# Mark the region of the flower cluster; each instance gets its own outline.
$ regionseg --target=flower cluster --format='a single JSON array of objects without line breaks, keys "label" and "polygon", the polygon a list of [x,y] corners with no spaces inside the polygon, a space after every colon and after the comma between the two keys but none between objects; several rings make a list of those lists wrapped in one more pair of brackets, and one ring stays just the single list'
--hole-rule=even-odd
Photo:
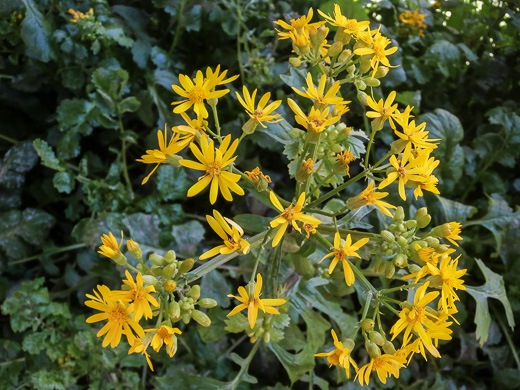
[{"label": "flower cluster", "polygon": [[407,10],[399,14],[399,20],[404,24],[409,26],[413,31],[417,31],[417,34],[424,38],[424,29],[428,26],[425,24],[425,20],[426,14],[420,13],[420,9],[416,9],[412,12]]}]

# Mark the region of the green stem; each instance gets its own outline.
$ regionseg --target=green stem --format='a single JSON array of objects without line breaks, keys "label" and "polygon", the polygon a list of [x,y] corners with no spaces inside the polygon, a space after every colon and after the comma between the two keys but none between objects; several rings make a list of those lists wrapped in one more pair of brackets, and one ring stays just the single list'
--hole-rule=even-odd
[{"label": "green stem", "polygon": [[229,383],[231,389],[236,389],[241,379],[241,378],[247,371],[253,358],[257,351],[261,343],[259,339],[255,344],[247,357],[243,360],[240,371],[238,372],[236,376],[230,384]]},{"label": "green stem", "polygon": [[244,75],[244,69],[242,61],[241,50],[241,45],[240,41],[241,41],[240,35],[241,33],[240,28],[242,17],[242,15],[240,5],[240,0],[236,0],[237,22],[236,40],[237,56],[238,63],[241,77],[243,83],[245,82]]},{"label": "green stem", "polygon": [[21,362],[25,361],[25,358],[18,358],[20,359],[16,359],[3,362],[0,363],[0,367],[2,367],[11,364],[19,362]]},{"label": "green stem", "polygon": [[[133,190],[128,172],[127,164],[126,151],[126,141],[122,138],[121,143],[122,168],[125,182],[131,194],[133,194]],[[124,128],[121,116],[117,102],[114,102],[118,119],[118,124],[121,136],[124,132]]]},{"label": "green stem", "polygon": [[387,289],[383,289],[378,292],[382,295],[390,294],[389,293],[397,291],[402,291],[410,288],[422,286],[425,283],[423,282],[419,283],[416,283],[405,285],[400,286],[392,288]]},{"label": "green stem", "polygon": [[[300,155],[298,163],[296,168],[297,170],[301,167],[306,156],[308,152],[310,145],[307,141],[307,138],[304,143],[303,150],[302,154]],[[296,197],[298,198],[301,193],[301,182],[297,182],[296,191]]]},{"label": "green stem", "polygon": [[22,264],[29,261],[40,258],[40,257],[54,254],[61,253],[77,249],[83,248],[87,245],[83,244],[76,244],[68,246],[59,248],[55,248],[51,250],[45,251],[36,255],[21,259],[8,262],[8,265],[13,265]]},{"label": "green stem", "polygon": [[364,170],[364,171],[348,181],[342,184],[328,192],[306,206],[305,209],[311,208],[322,203],[328,199],[332,197],[346,188],[350,185],[358,181],[363,178],[366,174],[367,170]]},{"label": "green stem", "polygon": [[498,311],[495,306],[491,305],[493,311],[494,317],[498,321],[499,325],[500,326],[510,348],[517,366],[517,367],[520,372],[520,359],[517,351],[517,347],[514,344],[511,338],[509,331],[504,323],[504,322],[501,317],[501,315]]},{"label": "green stem", "polygon": [[367,298],[365,302],[361,320],[359,321],[363,321],[367,316],[370,305],[373,295],[373,294],[370,290],[368,294],[367,293]]},{"label": "green stem", "polygon": [[[315,144],[314,145],[312,156],[311,158],[313,163],[316,162],[319,146],[321,135],[321,133],[319,133],[318,138]],[[313,176],[312,172],[307,179],[306,179],[304,188],[304,192],[306,195],[306,197],[310,199],[309,194],[310,184],[313,177]]]},{"label": "green stem", "polygon": [[[372,130],[370,138],[368,144],[365,156],[365,167],[368,168],[369,160],[370,153],[374,138],[375,138],[376,130]],[[366,116],[365,119],[366,121]]]},{"label": "green stem", "polygon": [[265,235],[259,248],[259,250],[257,254],[255,259],[255,263],[253,269],[250,280],[250,283],[253,283],[254,281],[260,260],[261,255],[264,251],[265,245],[268,240],[269,234],[272,229],[273,228],[270,228]]},{"label": "green stem", "polygon": [[327,175],[325,178],[319,181],[317,185],[317,188],[321,187],[331,178],[337,173],[333,171]]},{"label": "green stem", "polygon": [[307,209],[306,212],[309,213],[314,213],[326,216],[331,217],[331,218],[336,216],[336,214],[334,213],[326,212],[322,210],[318,209]]},{"label": "green stem", "polygon": [[221,132],[221,128],[219,122],[218,113],[217,111],[216,104],[213,104],[211,105],[215,123],[215,125],[217,132],[217,137],[219,142],[222,143]]},{"label": "green stem", "polygon": [[388,301],[396,304],[401,305],[402,302],[398,300],[385,296],[381,295],[383,296],[379,296],[379,297],[382,302],[384,301]]},{"label": "green stem", "polygon": [[168,56],[171,56],[175,47],[176,47],[181,37],[182,30],[183,14],[185,5],[187,0],[181,0],[180,5],[179,3],[179,8],[177,11],[177,24],[175,32],[174,39],[168,51]]},{"label": "green stem", "polygon": [[372,170],[373,170],[380,165],[388,158],[393,154],[394,154],[392,150],[390,150],[387,154],[372,166]]},{"label": "green stem", "polygon": [[317,230],[321,233],[331,235],[335,235],[336,231],[340,233],[340,235],[345,236],[349,234],[355,237],[361,237],[361,238],[365,237],[373,239],[377,239],[380,238],[380,235],[375,233],[363,232],[347,229],[341,229],[341,228],[336,230],[334,227],[330,226],[318,226]]},{"label": "green stem", "polygon": [[395,314],[398,315],[399,315],[399,311],[398,311],[392,307],[389,303],[383,300],[379,302],[383,303],[382,304]]},{"label": "green stem", "polygon": [[5,135],[1,134],[0,135],[0,139],[3,139],[9,142],[16,144],[18,141]]}]

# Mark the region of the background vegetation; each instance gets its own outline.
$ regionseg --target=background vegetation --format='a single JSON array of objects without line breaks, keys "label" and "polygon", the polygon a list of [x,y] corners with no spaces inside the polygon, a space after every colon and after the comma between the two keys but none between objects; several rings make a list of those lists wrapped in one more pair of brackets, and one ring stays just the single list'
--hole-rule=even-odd
[{"label": "background vegetation", "polygon": [[[126,346],[105,350],[84,318],[92,313],[84,306],[85,294],[97,284],[115,284],[121,279],[112,262],[95,254],[101,234],[122,230],[146,250],[175,250],[180,258],[187,258],[212,246],[199,219],[209,212],[184,194],[193,180],[187,172],[163,165],[146,186],[139,185],[147,170],[134,160],[155,143],[156,130],[173,124],[171,84],[177,83],[177,76],[218,65],[242,77],[234,84],[237,89],[243,83],[284,100],[293,93],[280,76],[297,77],[287,63],[291,49],[287,41],[278,41],[272,21],[297,17],[313,6],[330,13],[333,1],[155,0],[147,1],[63,0],[0,1],[0,153],[0,298],[3,302],[0,329],[0,387],[49,389],[94,388],[136,388],[143,378],[150,388],[218,386],[216,380],[230,381],[239,370],[240,360],[228,360],[226,350],[245,356],[250,347],[238,334],[226,337],[227,294],[241,284],[240,267],[250,266],[247,257],[238,265],[210,273],[201,280],[205,295],[215,298],[221,307],[209,310],[214,326],[185,332],[174,360],[154,355],[157,370],[152,376],[143,371],[140,356],[128,355]],[[515,389],[520,380],[517,337],[509,326],[520,320],[520,202],[519,158],[520,154],[519,60],[520,10],[515,1],[467,1],[337,0],[348,17],[372,21],[401,48],[391,62],[399,64],[382,81],[382,91],[397,90],[397,101],[415,106],[414,114],[427,123],[432,138],[443,138],[435,154],[442,162],[437,171],[442,197],[430,195],[410,207],[419,208],[427,202],[435,221],[455,220],[463,223],[462,264],[469,269],[465,283],[482,287],[461,295],[460,324],[450,348],[441,350],[443,357],[427,366],[415,361],[397,382],[389,380],[389,385],[407,389],[488,388]],[[321,388],[356,389],[356,385],[318,361],[311,376],[304,362],[262,348],[248,372],[259,379],[259,385],[240,384],[244,388],[307,388],[310,382]],[[278,168],[288,162],[265,132],[257,132],[239,149],[239,165],[248,170],[260,164],[280,189],[289,176]],[[235,99],[222,99],[223,128],[237,136],[245,117]],[[282,348],[303,348],[305,331],[323,334],[329,329],[311,320],[312,329],[288,329]],[[265,214],[265,206],[249,196],[230,205],[229,214]],[[400,13],[417,9],[426,16],[423,34],[399,20]],[[356,102],[354,90],[344,90],[345,97],[352,101],[350,126],[363,130],[363,107]],[[70,8],[84,12],[93,9],[93,18],[72,24]],[[335,293],[345,309],[357,310],[347,293]],[[310,281],[301,293],[302,301],[316,298]],[[388,145],[392,140],[390,129],[384,128],[378,142]],[[297,269],[306,282],[311,278]]]}]

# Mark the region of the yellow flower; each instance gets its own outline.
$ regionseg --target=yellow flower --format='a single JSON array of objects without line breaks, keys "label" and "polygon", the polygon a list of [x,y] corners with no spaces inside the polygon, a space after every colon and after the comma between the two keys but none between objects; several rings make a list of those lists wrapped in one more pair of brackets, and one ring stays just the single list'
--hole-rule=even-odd
[{"label": "yellow flower", "polygon": [[323,74],[320,79],[319,84],[317,88],[314,86],[311,74],[307,73],[306,83],[308,88],[307,89],[303,88],[303,92],[293,87],[291,88],[299,95],[309,99],[313,99],[317,108],[323,108],[327,105],[331,104],[333,105],[351,103],[349,102],[344,102],[342,98],[336,96],[340,88],[340,82],[336,81],[329,89],[325,94],[325,88],[327,81],[327,75]]},{"label": "yellow flower", "polygon": [[271,179],[269,175],[265,175],[260,171],[259,167],[255,167],[252,171],[245,171],[244,174],[251,180],[256,184],[261,180],[265,180],[267,183],[271,183]]},{"label": "yellow flower", "polygon": [[203,260],[218,254],[227,254],[235,252],[239,252],[241,254],[247,254],[250,249],[250,245],[246,240],[241,238],[244,233],[242,229],[238,224],[231,220],[223,217],[218,211],[213,210],[213,217],[206,214],[206,219],[214,231],[224,240],[224,244],[216,247],[206,252],[199,257],[199,260]]},{"label": "yellow flower", "polygon": [[463,240],[459,235],[461,232],[461,224],[457,222],[450,222],[433,228],[429,235],[433,237],[445,238],[455,245],[458,246],[460,245],[455,240]]},{"label": "yellow flower", "polygon": [[[429,264],[435,268],[436,268],[440,258],[445,254],[438,252],[433,248],[431,247],[422,248],[416,244],[415,249],[419,258],[422,262],[426,263],[419,271],[402,277],[403,281],[404,280],[415,278],[416,283],[422,278],[426,276],[431,274]],[[454,252],[454,250],[449,249],[448,254]]]},{"label": "yellow flower", "polygon": [[342,168],[345,172],[348,177],[350,177],[349,168],[349,164],[355,160],[356,158],[350,151],[350,147],[346,150],[342,152],[337,154],[336,157],[338,161],[338,166]]},{"label": "yellow flower", "polygon": [[204,100],[220,98],[230,91],[227,89],[216,91],[212,90],[217,86],[234,80],[239,77],[237,75],[225,80],[223,80],[228,70],[219,75],[220,64],[216,69],[215,73],[208,67],[206,71],[206,79],[201,71],[197,71],[195,79],[191,80],[187,75],[179,74],[179,81],[182,88],[176,85],[172,85],[173,90],[178,94],[187,99],[176,102],[173,102],[172,105],[179,105],[174,108],[173,112],[178,114],[186,111],[193,106],[196,115],[206,119],[209,115],[204,103]]},{"label": "yellow flower", "polygon": [[93,19],[93,12],[94,12],[92,8],[90,8],[88,12],[84,13],[70,9],[69,8],[68,13],[72,15],[74,18],[68,21],[72,23],[76,23],[80,20],[87,19]]},{"label": "yellow flower", "polygon": [[328,271],[330,275],[335,268],[339,261],[341,261],[343,265],[344,275],[346,284],[350,286],[354,283],[355,279],[351,264],[347,257],[352,256],[360,258],[360,257],[356,252],[364,245],[369,242],[369,238],[363,238],[352,244],[351,234],[348,234],[342,249],[341,244],[341,239],[340,234],[336,231],[334,241],[334,251],[321,258],[320,263],[327,257],[334,256]]},{"label": "yellow flower", "polygon": [[426,16],[425,14],[421,14],[419,13],[419,9],[416,9],[412,12],[411,12],[407,10],[400,14],[399,16],[399,20],[405,24],[419,28],[424,28],[428,27],[424,23],[425,18]]},{"label": "yellow flower", "polygon": [[208,143],[206,139],[201,139],[200,149],[192,143],[189,147],[199,162],[184,159],[179,162],[182,166],[207,172],[188,190],[187,196],[192,197],[199,193],[211,183],[210,192],[210,200],[211,204],[215,204],[218,194],[219,187],[224,198],[228,201],[233,201],[230,190],[239,195],[244,195],[244,191],[237,183],[240,179],[240,175],[224,170],[223,169],[233,163],[237,156],[231,157],[234,153],[238,145],[238,139],[231,144],[231,136],[227,135],[224,139],[219,148],[215,148],[213,139]]},{"label": "yellow flower", "polygon": [[329,126],[339,121],[340,116],[333,116],[329,115],[330,109],[329,107],[320,110],[312,106],[308,116],[304,114],[300,107],[293,100],[289,98],[288,103],[293,112],[296,114],[295,117],[296,122],[298,123],[310,132],[317,134],[322,132]]},{"label": "yellow flower", "polygon": [[142,155],[140,159],[136,159],[136,161],[148,164],[157,164],[150,174],[143,179],[142,185],[146,184],[149,179],[159,166],[160,164],[167,163],[176,163],[177,159],[171,158],[177,153],[185,148],[191,141],[188,137],[181,138],[181,134],[177,133],[172,134],[169,142],[167,142],[167,132],[166,125],[165,123],[164,136],[161,130],[158,130],[157,134],[159,149],[147,150],[146,155]]},{"label": "yellow flower", "polygon": [[94,295],[86,294],[87,297],[91,299],[85,302],[86,306],[103,312],[90,316],[85,322],[91,323],[108,320],[108,321],[95,336],[100,337],[106,334],[102,344],[104,348],[110,344],[114,349],[119,343],[123,334],[127,337],[129,343],[132,344],[135,338],[134,331],[139,337],[144,338],[144,332],[141,326],[129,315],[133,313],[135,307],[133,304],[127,305],[128,301],[116,299],[113,292],[106,286],[102,285],[98,285],[98,292],[94,290]]},{"label": "yellow flower", "polygon": [[183,334],[178,328],[174,328],[165,325],[161,325],[161,328],[147,329],[146,328],[145,332],[155,332],[151,344],[154,351],[158,352],[163,345],[166,345],[166,351],[170,357],[174,356],[177,350],[177,339],[175,334]]},{"label": "yellow flower", "polygon": [[144,346],[142,339],[136,338],[128,353],[129,354],[136,353],[140,353],[145,356],[147,363],[149,367],[152,372],[154,371],[152,363],[150,359],[150,355],[146,352],[145,344]]},{"label": "yellow flower", "polygon": [[405,357],[397,355],[383,354],[373,358],[368,363],[359,369],[354,380],[359,379],[360,385],[369,384],[370,375],[372,371],[376,371],[379,380],[384,384],[386,384],[386,380],[390,374],[394,376],[394,377],[399,378],[399,371],[404,365],[406,361]]},{"label": "yellow flower", "polygon": [[[440,193],[436,187],[438,183],[438,179],[432,174],[433,170],[439,165],[439,161],[433,157],[429,158],[429,154],[431,150],[427,149],[422,150],[414,149],[413,152],[418,154],[417,158],[413,161],[416,165],[421,167],[424,169],[420,176],[421,177],[420,181],[415,181],[411,180],[406,184],[411,187],[415,187],[414,194],[415,200],[419,196],[423,196],[423,190],[438,194]],[[404,159],[404,153],[403,156]]]},{"label": "yellow flower", "polygon": [[199,140],[202,138],[207,138],[208,136],[206,132],[205,126],[207,126],[207,121],[203,118],[199,116],[195,119],[191,119],[184,111],[181,115],[187,125],[180,125],[172,128],[173,131],[182,135],[185,136],[184,140],[190,145],[195,139]]},{"label": "yellow flower", "polygon": [[371,55],[371,66],[373,69],[372,78],[373,78],[378,68],[380,63],[388,67],[396,67],[389,64],[387,56],[392,54],[397,51],[398,47],[394,47],[387,49],[386,48],[391,42],[389,39],[381,35],[378,31],[372,39],[372,48],[359,48],[354,51],[355,54],[362,56],[367,55]]},{"label": "yellow flower", "polygon": [[260,273],[258,273],[256,283],[250,283],[247,287],[247,289],[241,286],[238,289],[239,297],[229,294],[228,296],[236,299],[242,303],[233,309],[227,316],[232,316],[245,309],[248,309],[248,319],[251,329],[253,329],[257,319],[258,313],[258,309],[261,309],[264,313],[268,313],[276,315],[279,314],[278,310],[273,307],[283,305],[287,300],[279,298],[277,299],[259,299],[260,296],[263,282]]},{"label": "yellow flower", "polygon": [[153,285],[145,287],[143,285],[143,275],[139,272],[136,277],[136,282],[128,270],[125,270],[125,274],[127,279],[123,280],[123,283],[130,287],[130,290],[116,291],[113,292],[115,297],[124,300],[128,300],[134,304],[133,318],[138,322],[144,315],[145,319],[152,318],[152,311],[150,304],[155,307],[159,307],[159,303],[157,301],[150,293],[156,291]]},{"label": "yellow flower", "polygon": [[394,129],[395,134],[403,141],[397,141],[404,145],[403,159],[408,159],[411,153],[412,147],[419,149],[425,149],[432,150],[438,147],[434,142],[441,139],[429,139],[428,136],[429,132],[425,131],[426,123],[422,123],[415,127],[415,121],[412,120],[410,123],[401,123],[404,131],[400,132]]},{"label": "yellow flower", "polygon": [[376,192],[376,188],[374,188],[374,182],[370,182],[365,190],[364,190],[359,194],[354,197],[347,200],[346,204],[349,210],[355,210],[365,205],[373,205],[377,206],[380,211],[387,216],[392,217],[392,215],[388,209],[389,208],[395,209],[396,207],[386,202],[380,200],[389,194],[386,192]]},{"label": "yellow flower", "polygon": [[381,99],[376,103],[374,99],[370,96],[367,96],[367,105],[375,111],[367,111],[366,116],[373,119],[372,123],[371,121],[372,129],[375,131],[382,129],[385,122],[388,118],[390,124],[393,129],[395,129],[395,126],[392,120],[392,116],[399,113],[397,109],[397,103],[392,106],[392,104],[396,96],[396,92],[392,91],[388,96],[385,102],[383,104],[383,99]]},{"label": "yellow flower", "polygon": [[[327,20],[332,26],[337,26],[339,35],[338,39],[345,43],[349,43],[350,35],[353,35],[356,39],[360,32],[367,30],[369,27],[370,21],[361,21],[359,22],[355,19],[349,19],[342,15],[340,6],[337,4],[335,4],[333,13],[334,17],[327,15],[320,10],[318,10],[321,16]],[[349,34],[343,40],[341,34]]]},{"label": "yellow flower", "polygon": [[455,301],[460,300],[455,290],[466,290],[466,287],[463,285],[464,281],[460,278],[468,271],[465,269],[457,270],[459,256],[457,259],[453,260],[448,256],[441,260],[439,268],[432,266],[434,265],[427,264],[433,277],[430,278],[430,282],[433,287],[441,288],[441,297],[438,304],[438,308],[446,312],[450,309],[455,307]]},{"label": "yellow flower", "polygon": [[410,180],[419,182],[423,179],[421,175],[425,172],[426,168],[422,166],[417,166],[416,162],[420,160],[412,159],[409,161],[403,159],[399,161],[393,154],[389,160],[395,171],[388,173],[387,179],[385,179],[380,183],[378,188],[381,189],[387,186],[393,182],[397,179],[399,179],[399,194],[402,199],[406,201],[406,195],[404,185]]},{"label": "yellow flower", "polygon": [[274,193],[271,190],[270,195],[270,199],[272,203],[278,210],[283,213],[270,222],[270,226],[274,228],[278,227],[278,230],[273,240],[272,245],[274,248],[278,244],[290,223],[294,229],[301,233],[301,229],[297,224],[298,221],[315,226],[319,225],[322,221],[312,216],[306,215],[301,212],[305,201],[305,192],[301,193],[295,205],[289,205],[285,210]]},{"label": "yellow flower", "polygon": [[114,236],[110,231],[108,235],[104,234],[102,235],[101,240],[103,244],[99,249],[101,249],[97,252],[106,257],[113,259],[117,257],[122,255],[120,251],[123,241],[123,231],[121,231],[121,242],[118,244]]},{"label": "yellow flower", "polygon": [[245,133],[249,134],[253,132],[259,123],[264,128],[268,127],[262,123],[264,122],[269,123],[275,123],[281,121],[280,114],[270,114],[279,107],[282,101],[278,100],[267,105],[271,95],[270,91],[263,95],[259,102],[257,107],[255,109],[255,100],[257,92],[256,88],[251,96],[246,86],[243,86],[243,98],[236,91],[236,95],[240,103],[246,110],[251,119],[242,127]]},{"label": "yellow flower", "polygon": [[334,340],[334,345],[336,349],[326,353],[318,353],[313,356],[326,356],[331,368],[332,365],[338,365],[344,368],[346,373],[347,378],[350,378],[350,363],[355,369],[357,373],[358,369],[357,365],[350,355],[353,348],[354,344],[352,340],[347,340],[345,347],[342,342],[338,340],[335,330],[331,329],[331,333]]},{"label": "yellow flower", "polygon": [[314,234],[316,233],[316,229],[318,225],[316,224],[305,223],[304,225],[303,223],[303,228],[306,233],[306,238],[310,238],[310,234]]},{"label": "yellow flower", "polygon": [[389,332],[393,334],[392,341],[404,330],[403,345],[407,345],[410,340],[413,332],[418,335],[427,349],[433,345],[431,337],[426,330],[436,327],[435,321],[439,318],[425,307],[438,296],[440,292],[430,292],[426,294],[426,290],[429,286],[429,282],[427,282],[416,290],[413,304],[405,302],[404,306],[399,315],[399,320],[393,326]]},{"label": "yellow flower", "polygon": [[307,28],[310,26],[321,26],[324,22],[309,23],[313,16],[313,9],[309,8],[308,14],[304,15],[297,19],[291,19],[289,24],[282,20],[275,21],[274,23],[277,24],[284,29],[289,31],[283,32],[279,32],[281,31],[275,29],[280,37],[279,40],[286,39],[290,39],[290,33],[294,31],[299,32],[303,29]]}]

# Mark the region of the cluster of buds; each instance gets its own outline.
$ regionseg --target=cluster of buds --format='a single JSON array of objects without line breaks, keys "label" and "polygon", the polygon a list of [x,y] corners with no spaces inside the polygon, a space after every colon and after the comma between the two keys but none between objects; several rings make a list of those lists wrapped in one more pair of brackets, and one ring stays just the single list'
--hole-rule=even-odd
[{"label": "cluster of buds", "polygon": [[195,309],[195,305],[207,309],[215,307],[217,303],[214,299],[208,298],[200,298],[201,290],[199,285],[195,285],[190,287],[188,286],[183,290],[177,290],[179,297],[176,301],[173,296],[171,301],[168,306],[168,314],[172,322],[177,322],[181,320],[187,325],[192,319],[202,326],[207,327],[211,325],[211,319],[202,311]]}]

